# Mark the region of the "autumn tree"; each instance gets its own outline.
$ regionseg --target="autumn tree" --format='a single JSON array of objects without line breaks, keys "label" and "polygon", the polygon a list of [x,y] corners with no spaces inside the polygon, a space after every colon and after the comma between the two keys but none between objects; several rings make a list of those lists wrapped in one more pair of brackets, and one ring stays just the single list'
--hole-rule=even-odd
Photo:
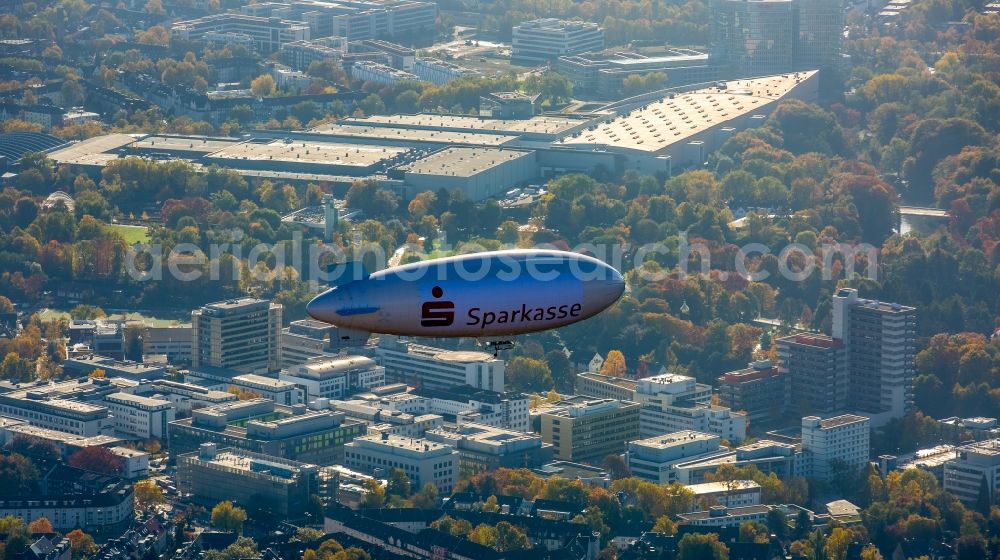
[{"label": "autumn tree", "polygon": [[162,445],[160,439],[154,436],[147,439],[143,444],[143,449],[148,453],[152,455],[156,455],[161,451]]},{"label": "autumn tree", "polygon": [[34,491],[39,478],[38,469],[25,457],[16,453],[0,455],[0,496],[19,496]]},{"label": "autumn tree", "polygon": [[61,455],[58,448],[52,443],[44,439],[29,436],[19,435],[14,437],[8,447],[10,452],[22,455],[27,458],[40,470],[47,470],[59,462]]},{"label": "autumn tree", "polygon": [[652,532],[668,535],[674,535],[677,531],[677,524],[666,515],[662,515],[657,519],[653,527]]},{"label": "autumn tree", "polygon": [[684,535],[677,545],[677,560],[728,560],[729,554],[729,549],[724,543],[720,542],[718,534],[712,533],[705,533],[701,534],[693,533]]},{"label": "autumn tree", "polygon": [[609,454],[601,461],[601,468],[608,472],[613,480],[617,480],[631,476],[631,472],[623,456],[619,454]]},{"label": "autumn tree", "polygon": [[617,350],[610,350],[607,355],[600,371],[601,375],[607,375],[615,377],[625,377],[627,372],[625,358],[621,351]]},{"label": "autumn tree", "polygon": [[625,503],[627,509],[632,509],[636,514],[649,521],[654,521],[665,515],[674,515],[689,511],[694,501],[694,493],[679,483],[674,483],[662,485],[633,477],[612,481],[611,491],[616,494],[623,491],[628,497]]},{"label": "autumn tree", "polygon": [[469,521],[462,519],[457,519],[446,515],[431,523],[430,527],[450,534],[454,536],[459,536],[464,537],[470,533],[473,529]]},{"label": "autumn tree", "polygon": [[495,495],[491,495],[484,501],[482,507],[482,511],[491,513],[499,511],[498,499]]},{"label": "autumn tree", "polygon": [[856,535],[848,529],[840,527],[835,527],[827,537],[824,552],[828,560],[844,560],[847,554],[848,546],[856,540]]},{"label": "autumn tree", "polygon": [[236,541],[222,550],[210,550],[205,552],[203,556],[204,560],[238,560],[250,558],[258,558],[260,555],[256,541],[248,537],[238,537]]},{"label": "autumn tree", "polygon": [[412,483],[406,472],[399,468],[394,468],[389,471],[387,479],[386,490],[386,494],[400,497],[401,498],[408,498],[412,493]]},{"label": "autumn tree", "polygon": [[156,505],[165,503],[166,500],[162,490],[155,482],[149,479],[147,479],[136,482],[133,489],[135,502],[137,508],[144,511]]},{"label": "autumn tree", "polygon": [[211,522],[213,526],[222,531],[231,532],[242,533],[243,525],[247,518],[246,511],[229,501],[222,501],[212,508],[211,515]]},{"label": "autumn tree", "polygon": [[361,501],[361,507],[366,508],[380,508],[385,505],[386,497],[386,491],[378,481],[374,479],[366,479],[363,484],[365,492],[364,496]]},{"label": "autumn tree", "polygon": [[122,459],[116,455],[107,448],[99,446],[91,446],[83,448],[69,456],[68,461],[69,465],[78,468],[103,474],[119,474],[123,465]]},{"label": "autumn tree", "polygon": [[436,486],[432,482],[428,482],[423,485],[419,491],[413,493],[409,499],[409,503],[411,507],[423,509],[431,509],[438,506],[439,496],[439,492]]},{"label": "autumn tree", "polygon": [[494,526],[483,524],[477,526],[467,535],[470,541],[495,549],[500,552],[530,549],[532,546],[524,531],[506,521],[501,521]]},{"label": "autumn tree", "polygon": [[767,526],[759,522],[748,521],[739,524],[739,540],[742,542],[763,543],[767,543],[769,539],[769,531]]},{"label": "autumn tree", "polygon": [[885,560],[876,546],[872,544],[869,544],[864,547],[861,552],[861,560]]},{"label": "autumn tree", "polygon": [[170,41],[170,32],[164,27],[160,25],[156,25],[146,30],[138,32],[136,36],[136,41],[139,43],[163,46],[167,46]]},{"label": "autumn tree", "polygon": [[269,74],[263,74],[251,81],[251,90],[253,94],[259,97],[268,97],[274,94],[276,90],[276,83],[273,77]]},{"label": "autumn tree", "polygon": [[22,382],[31,380],[34,372],[34,365],[31,360],[23,358],[14,352],[8,352],[0,365],[0,377],[16,382]]},{"label": "autumn tree", "polygon": [[521,356],[517,356],[508,362],[505,371],[505,376],[514,390],[529,392],[536,392],[549,391],[552,387],[552,379],[551,372],[547,364],[542,360]]},{"label": "autumn tree", "polygon": [[73,560],[78,560],[87,557],[96,552],[98,548],[92,536],[79,529],[74,529],[64,536],[70,541],[72,550]]},{"label": "autumn tree", "polygon": [[361,180],[353,183],[346,195],[346,202],[349,207],[361,210],[367,216],[373,218],[384,218],[393,215],[398,207],[398,201],[396,195],[386,189],[379,187],[375,181],[369,180]]},{"label": "autumn tree", "polygon": [[6,516],[0,519],[0,534],[6,535],[6,539],[3,546],[2,551],[7,558],[16,558],[31,545],[30,534],[27,527],[24,522],[20,517],[12,516]]},{"label": "autumn tree", "polygon": [[497,540],[495,547],[499,552],[503,552],[532,549],[532,545],[525,532],[520,528],[505,521],[502,521],[496,524]]},{"label": "autumn tree", "polygon": [[496,528],[490,525],[484,523],[478,525],[469,532],[467,536],[468,540],[475,543],[492,548],[496,546],[498,536],[498,532]]},{"label": "autumn tree", "polygon": [[38,533],[50,533],[55,532],[52,523],[45,517],[38,517],[28,524],[27,528],[29,532],[33,534]]}]

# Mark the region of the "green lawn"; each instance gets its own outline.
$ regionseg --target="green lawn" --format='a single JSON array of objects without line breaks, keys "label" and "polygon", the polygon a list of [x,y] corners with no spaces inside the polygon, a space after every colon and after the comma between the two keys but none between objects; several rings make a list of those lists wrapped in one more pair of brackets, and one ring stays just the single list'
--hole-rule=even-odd
[{"label": "green lawn", "polygon": [[[176,317],[167,316],[159,317],[147,315],[137,312],[129,312],[127,313],[108,313],[107,319],[112,320],[131,321],[143,323],[156,327],[164,327],[180,325],[185,325],[190,321],[189,314],[186,318],[182,316]],[[70,313],[66,310],[60,310],[48,308],[39,312],[41,322],[48,322],[54,320],[61,320],[68,321],[72,319]]]},{"label": "green lawn", "polygon": [[112,230],[120,234],[126,243],[131,244],[148,242],[149,238],[148,232],[148,228],[144,226],[137,226],[116,224],[109,226]]}]

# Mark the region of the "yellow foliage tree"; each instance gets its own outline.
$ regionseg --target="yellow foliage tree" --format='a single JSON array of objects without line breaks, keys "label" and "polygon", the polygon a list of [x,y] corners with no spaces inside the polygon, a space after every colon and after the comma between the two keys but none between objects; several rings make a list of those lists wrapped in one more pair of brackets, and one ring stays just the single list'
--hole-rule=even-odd
[{"label": "yellow foliage tree", "polygon": [[489,512],[495,512],[499,511],[499,507],[497,497],[491,494],[483,504],[482,511]]},{"label": "yellow foliage tree", "polygon": [[30,533],[50,533],[55,532],[51,522],[46,517],[39,517],[30,523],[27,528]]},{"label": "yellow foliage tree", "polygon": [[532,393],[529,398],[529,408],[533,410],[537,408],[546,401],[542,396],[537,393]]},{"label": "yellow foliage tree", "polygon": [[230,386],[227,390],[228,393],[232,394],[237,396],[238,400],[243,401],[256,399],[264,397],[262,394],[235,386]]},{"label": "yellow foliage tree", "polygon": [[861,560],[884,560],[884,558],[881,554],[876,546],[872,544],[868,544],[861,552]]},{"label": "yellow foliage tree", "polygon": [[145,510],[153,506],[164,503],[166,501],[162,491],[151,479],[146,479],[137,482],[133,488],[134,498],[136,506],[141,510]]},{"label": "yellow foliage tree", "polygon": [[263,74],[251,81],[251,91],[256,95],[260,97],[267,97],[273,95],[276,90],[276,83],[273,77],[269,74]]},{"label": "yellow foliage tree", "polygon": [[652,532],[667,535],[674,535],[677,531],[677,524],[666,515],[664,515],[659,517],[653,527]]},{"label": "yellow foliage tree", "polygon": [[850,530],[839,527],[835,527],[831,532],[824,547],[824,551],[827,559],[832,560],[844,560],[846,556],[848,547],[854,539],[854,534]]},{"label": "yellow foliage tree", "polygon": [[626,364],[624,356],[620,350],[610,350],[604,362],[600,371],[601,374],[616,377],[625,377],[626,373]]},{"label": "yellow foliage tree", "polygon": [[236,506],[230,501],[223,501],[214,506],[211,513],[211,524],[219,530],[224,531],[242,533],[243,525],[247,518],[247,515],[245,510]]}]

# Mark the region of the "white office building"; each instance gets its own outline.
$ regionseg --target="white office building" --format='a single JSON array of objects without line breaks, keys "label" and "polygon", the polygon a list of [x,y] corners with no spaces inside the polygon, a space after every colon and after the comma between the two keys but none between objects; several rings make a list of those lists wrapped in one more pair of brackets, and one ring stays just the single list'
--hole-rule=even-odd
[{"label": "white office building", "polygon": [[175,419],[175,410],[172,404],[166,400],[120,392],[110,394],[105,397],[104,401],[113,416],[114,427],[117,432],[139,438],[147,439],[151,437],[166,439],[168,435],[168,423]]},{"label": "white office building", "polygon": [[747,419],[745,414],[733,412],[727,407],[710,404],[712,386],[697,383],[693,377],[674,374],[663,374],[638,380],[635,392],[635,401],[641,403],[640,418],[640,437],[649,438],[685,430],[712,433],[735,443],[746,438]]},{"label": "white office building", "polygon": [[801,435],[803,456],[805,463],[805,475],[820,480],[829,481],[837,474],[835,468],[838,462],[857,472],[869,461],[870,448],[869,444],[871,427],[869,417],[847,414],[826,419],[810,416],[803,418]]},{"label": "white office building", "polygon": [[468,424],[452,430],[438,428],[427,432],[426,437],[434,441],[452,446],[458,450],[460,455],[460,475],[469,476],[499,468],[535,468],[551,461],[554,451],[553,447],[544,441],[540,435],[476,424]]},{"label": "white office building", "polygon": [[271,75],[275,80],[277,89],[303,89],[308,87],[312,82],[312,78],[303,72],[288,67],[280,64],[275,64],[271,69]]},{"label": "white office building", "polygon": [[311,319],[304,319],[290,322],[290,326],[281,330],[281,368],[287,368],[304,363],[314,358],[324,356],[334,356],[338,353],[331,348],[330,337],[337,330],[335,326]]},{"label": "white office building", "polygon": [[362,61],[358,61],[351,66],[350,71],[352,79],[367,82],[371,82],[384,85],[393,86],[402,82],[413,81],[420,81],[419,77],[412,73],[396,69],[386,65],[374,62]]},{"label": "white office building", "polygon": [[140,384],[135,390],[135,394],[150,396],[169,401],[178,413],[183,415],[190,414],[193,409],[218,405],[237,400],[237,395],[228,392],[211,389],[194,384],[164,380],[157,380]]},{"label": "white office building", "polygon": [[292,366],[280,373],[279,380],[292,383],[305,391],[305,402],[310,402],[318,398],[342,399],[353,393],[385,385],[385,369],[370,358],[362,356],[324,356],[311,359],[301,364]]},{"label": "white office building", "polygon": [[165,356],[168,363],[190,362],[192,349],[192,326],[181,326],[159,327],[146,326],[142,340],[144,356],[157,355]]},{"label": "white office building", "polygon": [[734,450],[727,450],[701,457],[676,463],[673,467],[677,481],[688,485],[706,482],[706,475],[713,473],[722,465],[731,465],[738,468],[753,466],[765,474],[774,473],[779,479],[786,480],[793,476],[807,476],[806,463],[798,446],[793,444],[768,440],[761,440],[738,447]]},{"label": "white office building", "polygon": [[122,461],[121,476],[126,479],[135,481],[149,477],[149,453],[123,446],[116,446],[108,449]]},{"label": "white office building", "polygon": [[[410,413],[387,409],[375,402],[358,399],[349,400],[331,400],[328,404],[332,409],[345,414],[348,418],[362,422],[367,425],[367,435],[376,435],[389,434],[414,438],[422,438],[428,430],[439,428],[444,424],[441,415],[425,413]],[[312,403],[316,406],[322,406],[324,399],[320,399]]]},{"label": "white office building", "polygon": [[689,485],[685,487],[694,493],[695,500],[692,511],[701,511],[717,505],[733,508],[761,505],[761,486],[753,480],[735,480],[723,482],[711,482]]},{"label": "white office building", "polygon": [[954,495],[967,504],[975,504],[979,497],[984,479],[992,503],[996,503],[996,493],[1000,486],[1000,439],[991,439],[966,445],[958,448],[958,457],[944,465],[944,489]]},{"label": "white office building", "polygon": [[422,34],[433,33],[437,14],[436,3],[408,0],[286,0],[279,2],[258,2],[241,6],[241,13],[267,17],[280,17],[307,22],[312,36],[317,38],[331,36],[342,37],[353,41],[383,37],[407,37],[416,38]]},{"label": "white office building", "polygon": [[81,436],[113,435],[115,422],[106,406],[60,398],[46,399],[44,395],[34,396],[34,390],[15,394],[0,395],[0,415],[24,421],[33,426],[55,430]]},{"label": "white office building", "polygon": [[347,41],[341,38],[327,38],[305,41],[297,41],[283,44],[280,49],[281,59],[284,63],[296,69],[307,70],[311,63],[317,61],[323,61],[329,59],[339,63],[347,49]]},{"label": "white office building", "polygon": [[467,424],[481,424],[494,427],[525,432],[530,431],[529,396],[520,393],[500,392],[476,389],[468,386],[459,386],[448,389],[438,389],[420,388],[412,391],[389,394],[358,396],[388,410],[416,414],[433,414],[440,415],[459,426]]},{"label": "white office building", "polygon": [[212,14],[195,20],[179,21],[172,24],[171,33],[176,38],[191,41],[207,40],[206,34],[217,38],[221,34],[229,36],[244,36],[249,37],[257,51],[266,54],[276,52],[282,44],[310,39],[310,27],[306,22],[285,20],[277,17],[262,17],[233,13]]},{"label": "white office building", "polygon": [[234,388],[258,394],[262,397],[273,401],[278,404],[288,406],[305,403],[305,391],[293,382],[254,374],[245,374],[232,377],[228,389]]},{"label": "white office building", "polygon": [[504,378],[505,362],[485,352],[465,351],[447,351],[442,349],[405,342],[393,336],[380,336],[376,354],[384,367],[387,380],[418,384],[423,387],[442,389],[463,385],[499,392],[504,392]]},{"label": "white office building", "polygon": [[715,434],[693,431],[680,431],[656,437],[628,442],[627,447],[627,461],[633,476],[658,483],[670,483],[678,480],[674,466],[680,463],[696,460],[726,452],[727,448],[721,445],[721,437]]},{"label": "white office building", "polygon": [[417,439],[385,434],[381,436],[368,436],[357,438],[345,445],[345,465],[350,469],[373,475],[377,478],[384,478],[392,468],[402,469],[409,477],[415,488],[419,488],[428,482],[434,484],[442,494],[449,494],[457,481],[459,470],[459,452],[451,446],[424,439]]},{"label": "white office building", "polygon": [[469,69],[447,61],[430,58],[416,57],[413,66],[413,72],[420,80],[430,82],[437,84],[443,84],[453,79],[463,77],[467,77],[479,75],[479,72]]},{"label": "white office building", "polygon": [[746,522],[765,522],[771,509],[767,504],[730,508],[723,506],[714,506],[708,509],[695,512],[684,513],[678,515],[679,523],[687,525],[717,527],[737,527]]},{"label": "white office building", "polygon": [[542,62],[555,59],[561,56],[603,50],[605,45],[604,32],[597,24],[577,21],[566,21],[553,18],[545,18],[521,23],[513,28],[512,43],[512,59],[528,61]]}]

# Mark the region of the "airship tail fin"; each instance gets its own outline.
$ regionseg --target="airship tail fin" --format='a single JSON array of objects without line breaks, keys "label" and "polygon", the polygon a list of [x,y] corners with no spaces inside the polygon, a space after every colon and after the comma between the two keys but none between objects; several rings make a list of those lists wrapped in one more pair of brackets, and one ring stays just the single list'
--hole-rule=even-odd
[{"label": "airship tail fin", "polygon": [[368,279],[369,275],[364,264],[360,261],[351,261],[343,263],[334,263],[329,265],[328,270],[328,285],[331,287],[337,287],[351,282]]}]

